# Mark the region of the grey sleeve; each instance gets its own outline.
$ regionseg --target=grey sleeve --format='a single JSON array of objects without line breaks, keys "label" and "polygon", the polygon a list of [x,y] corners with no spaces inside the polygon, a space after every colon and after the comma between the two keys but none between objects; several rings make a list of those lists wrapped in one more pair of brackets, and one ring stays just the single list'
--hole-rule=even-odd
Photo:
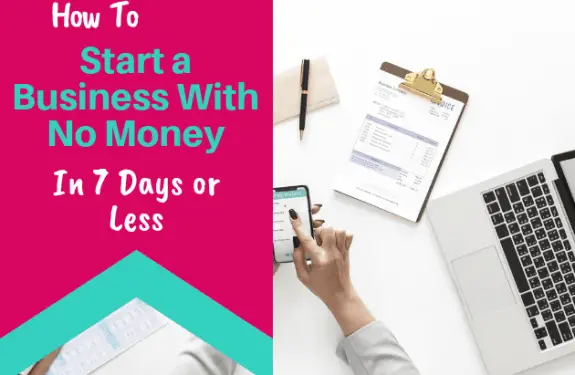
[{"label": "grey sleeve", "polygon": [[349,364],[353,371],[354,375],[420,375],[414,364],[388,328],[382,322],[373,322],[350,335],[342,340],[337,350],[338,356]]},{"label": "grey sleeve", "polygon": [[177,359],[174,367],[169,375],[232,375],[237,367],[236,363],[218,351],[208,344],[193,335],[187,342]]}]

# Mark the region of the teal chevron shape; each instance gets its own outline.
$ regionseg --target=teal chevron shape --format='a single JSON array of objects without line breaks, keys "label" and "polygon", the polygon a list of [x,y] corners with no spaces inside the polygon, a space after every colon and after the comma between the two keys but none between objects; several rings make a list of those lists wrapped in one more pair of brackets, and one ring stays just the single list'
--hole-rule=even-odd
[{"label": "teal chevron shape", "polygon": [[257,375],[272,375],[273,367],[273,348],[272,339],[141,253],[135,251],[105,271],[36,316],[0,339],[0,374],[16,374],[53,350],[81,333],[133,299],[138,298],[143,301]]}]

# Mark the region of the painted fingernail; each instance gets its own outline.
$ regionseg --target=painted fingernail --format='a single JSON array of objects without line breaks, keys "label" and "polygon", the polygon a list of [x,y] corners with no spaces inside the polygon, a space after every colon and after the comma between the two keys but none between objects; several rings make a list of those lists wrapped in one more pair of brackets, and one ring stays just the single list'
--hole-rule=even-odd
[{"label": "painted fingernail", "polygon": [[321,219],[317,219],[314,221],[319,222],[322,224],[326,223],[325,222],[325,220]]},{"label": "painted fingernail", "polygon": [[292,220],[296,220],[298,217],[298,216],[295,210],[291,209],[289,210],[289,214]]},{"label": "painted fingernail", "polygon": [[317,203],[314,205],[320,208],[324,205]]},{"label": "painted fingernail", "polygon": [[300,242],[298,237],[294,236],[293,238],[293,242],[294,248],[298,248],[300,246]]}]

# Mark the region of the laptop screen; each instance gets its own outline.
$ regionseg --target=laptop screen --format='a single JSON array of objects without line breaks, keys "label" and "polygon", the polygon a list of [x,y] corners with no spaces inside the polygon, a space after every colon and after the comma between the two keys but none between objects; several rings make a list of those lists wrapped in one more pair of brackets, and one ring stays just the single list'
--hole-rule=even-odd
[{"label": "laptop screen", "polygon": [[565,177],[567,184],[572,196],[575,197],[575,158],[564,160],[559,162],[560,165]]}]

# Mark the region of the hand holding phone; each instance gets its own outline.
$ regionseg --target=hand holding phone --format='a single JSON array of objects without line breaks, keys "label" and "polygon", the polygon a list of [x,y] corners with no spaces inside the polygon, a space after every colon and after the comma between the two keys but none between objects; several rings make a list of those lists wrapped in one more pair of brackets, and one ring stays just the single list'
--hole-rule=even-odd
[{"label": "hand holding phone", "polygon": [[282,187],[273,189],[274,196],[273,199],[273,236],[274,258],[276,262],[281,263],[293,262],[294,239],[298,240],[292,226],[289,211],[291,209],[295,210],[301,218],[303,229],[307,235],[314,237],[313,228],[311,206],[308,186],[301,185],[295,186]]}]

